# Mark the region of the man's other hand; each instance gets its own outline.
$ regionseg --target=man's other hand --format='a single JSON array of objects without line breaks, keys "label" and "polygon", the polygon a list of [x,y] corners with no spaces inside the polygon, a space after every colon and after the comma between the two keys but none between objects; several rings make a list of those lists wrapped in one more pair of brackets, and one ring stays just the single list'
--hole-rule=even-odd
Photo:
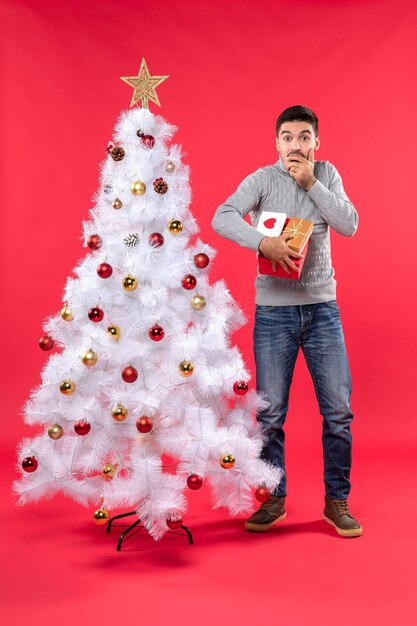
[{"label": "man's other hand", "polygon": [[297,267],[293,262],[290,257],[297,259],[303,258],[303,255],[296,252],[288,247],[287,242],[294,237],[292,233],[286,233],[277,237],[264,237],[259,244],[259,251],[267,258],[271,260],[274,271],[276,271],[277,263],[282,267],[287,274],[290,274],[291,269],[297,272],[299,271]]},{"label": "man's other hand", "polygon": [[311,147],[306,158],[301,154],[293,154],[288,157],[289,166],[288,167],[288,172],[296,181],[303,188],[308,191],[313,186],[316,181],[314,174],[314,155],[313,150]]}]

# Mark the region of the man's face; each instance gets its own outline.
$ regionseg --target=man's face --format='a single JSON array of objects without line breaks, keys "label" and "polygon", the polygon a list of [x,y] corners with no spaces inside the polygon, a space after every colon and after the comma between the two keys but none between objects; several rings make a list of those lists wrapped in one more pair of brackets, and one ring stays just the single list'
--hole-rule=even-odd
[{"label": "man's face", "polygon": [[293,154],[299,154],[308,159],[309,150],[312,149],[314,158],[314,151],[318,149],[320,144],[319,138],[315,136],[312,124],[300,121],[295,121],[291,122],[285,122],[281,125],[276,142],[277,149],[287,170],[289,166],[289,157]]}]

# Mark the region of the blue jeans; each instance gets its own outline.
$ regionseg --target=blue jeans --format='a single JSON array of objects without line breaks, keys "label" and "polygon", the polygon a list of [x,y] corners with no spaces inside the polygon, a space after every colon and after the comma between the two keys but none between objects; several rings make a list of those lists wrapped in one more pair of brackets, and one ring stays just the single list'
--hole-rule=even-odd
[{"label": "blue jeans", "polygon": [[[351,381],[339,308],[335,300],[323,303],[297,306],[272,306],[256,305],[254,332],[254,350],[256,366],[257,391],[265,394],[270,406],[258,414],[257,420],[262,423],[266,440],[261,456],[285,471],[285,440],[284,425],[288,408],[289,392],[296,360],[300,346],[304,354],[313,381],[322,419],[322,439],[324,459],[324,482],[326,495],[333,499],[347,499],[351,486],[350,480],[352,439],[350,429],[352,414],[350,407]],[[285,496],[287,478],[285,473],[273,496]]]}]

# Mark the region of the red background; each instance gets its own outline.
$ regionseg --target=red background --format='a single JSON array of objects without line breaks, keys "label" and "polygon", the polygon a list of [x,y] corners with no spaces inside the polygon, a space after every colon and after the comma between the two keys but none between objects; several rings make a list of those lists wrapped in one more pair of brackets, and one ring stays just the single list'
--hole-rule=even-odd
[{"label": "red background", "polygon": [[[57,618],[71,602],[71,616],[82,623],[137,614],[139,619],[185,623],[184,610],[196,611],[193,618],[205,624],[227,620],[248,625],[256,616],[275,621],[285,618],[288,624],[367,623],[389,624],[396,616],[402,625],[416,623],[409,576],[416,553],[415,458],[417,433],[415,403],[415,263],[414,259],[416,143],[416,3],[409,1],[282,2],[180,1],[108,0],[85,2],[2,0],[1,159],[2,216],[1,232],[2,308],[3,459],[8,545],[9,571],[3,584],[10,624],[22,624],[30,615],[33,625]],[[209,226],[214,211],[248,173],[277,159],[274,135],[275,118],[287,105],[304,104],[316,111],[320,121],[321,148],[315,157],[335,163],[361,220],[353,240],[332,233],[333,258],[353,379],[354,441],[351,506],[366,530],[359,541],[339,540],[321,520],[322,497],[321,424],[312,386],[302,358],[297,365],[287,426],[289,490],[287,525],[262,538],[242,532],[240,521],[228,520],[224,512],[210,513],[208,489],[192,495],[188,522],[195,532],[197,545],[190,548],[172,536],[155,545],[149,537],[138,538],[124,554],[115,555],[113,542],[90,522],[90,513],[62,498],[17,510],[10,495],[16,441],[32,431],[23,425],[19,412],[47,357],[37,346],[43,318],[59,309],[66,278],[85,251],[80,244],[81,220],[86,219],[98,180],[98,167],[120,111],[128,107],[132,91],[118,76],[136,74],[144,55],[151,73],[171,75],[158,89],[163,117],[180,128],[175,140],[184,146],[192,174],[193,212],[199,222],[202,239],[218,249],[211,280],[223,277],[250,320],[234,337],[253,372],[252,335],[256,255],[218,237]]]}]

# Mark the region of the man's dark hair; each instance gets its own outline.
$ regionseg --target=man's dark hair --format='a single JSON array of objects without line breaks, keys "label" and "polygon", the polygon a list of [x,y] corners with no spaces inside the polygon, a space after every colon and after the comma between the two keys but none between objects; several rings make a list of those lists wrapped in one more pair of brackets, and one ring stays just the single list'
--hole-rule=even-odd
[{"label": "man's dark hair", "polygon": [[281,125],[286,122],[302,121],[310,123],[313,127],[314,132],[317,137],[318,135],[318,119],[315,113],[310,109],[306,107],[300,105],[296,105],[288,108],[283,111],[279,116],[276,123],[276,135],[278,136]]}]

